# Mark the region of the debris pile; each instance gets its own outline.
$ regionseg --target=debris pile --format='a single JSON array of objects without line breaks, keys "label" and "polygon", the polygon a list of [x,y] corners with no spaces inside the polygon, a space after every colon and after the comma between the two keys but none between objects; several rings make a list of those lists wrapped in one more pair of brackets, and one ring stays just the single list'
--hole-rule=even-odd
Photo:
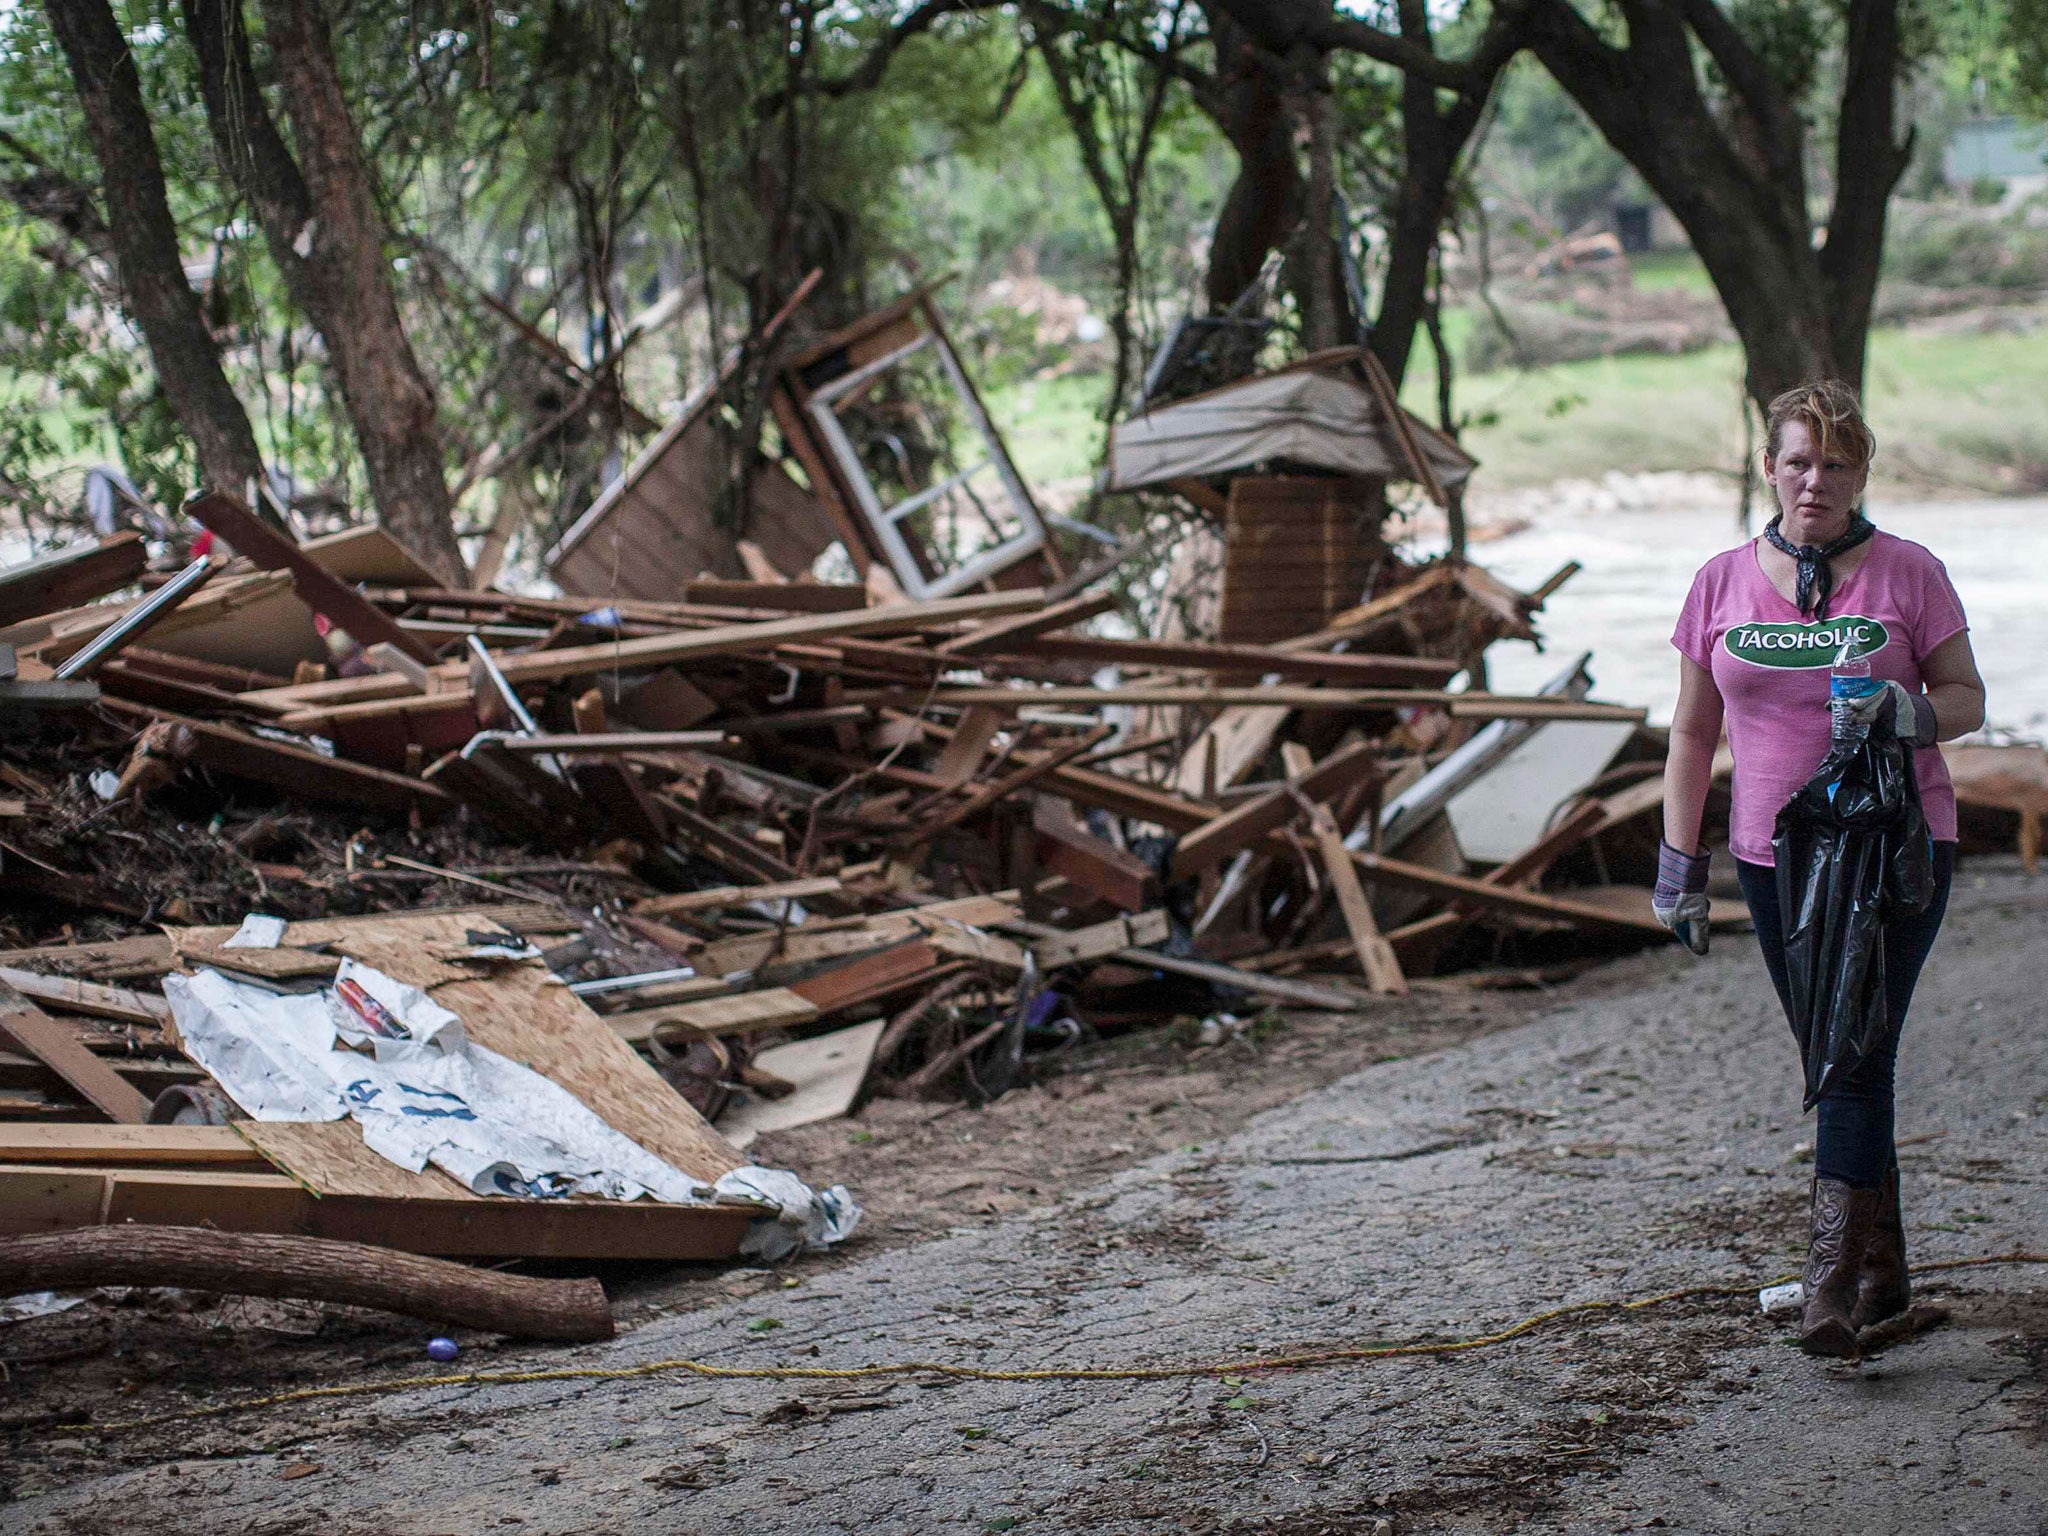
[{"label": "debris pile", "polygon": [[[713,1257],[835,1240],[858,1218],[849,1197],[745,1160],[755,1136],[848,1112],[866,1095],[990,1099],[1081,1041],[1148,1021],[1268,1006],[1358,1010],[1413,988],[1532,984],[1663,934],[1649,910],[1664,743],[1638,710],[1594,701],[1585,657],[1529,697],[1485,689],[1487,648],[1538,639],[1534,618],[1576,567],[1523,594],[1455,555],[1414,564],[1377,537],[1389,474],[1454,493],[1472,464],[1373,389],[1355,351],[1169,404],[1112,448],[1116,472],[1220,510],[1234,638],[1145,638],[1084,627],[1116,606],[1100,585],[1127,548],[1075,567],[1039,515],[922,293],[792,355],[769,402],[800,471],[759,477],[737,528],[706,508],[707,401],[692,402],[551,552],[561,597],[450,589],[375,527],[303,542],[218,492],[185,509],[215,545],[161,574],[134,533],[0,570],[0,924],[3,1228],[17,1234],[130,1222],[363,1243],[441,1256]],[[876,458],[861,433],[899,429],[883,376],[934,359],[982,457]],[[768,550],[800,566],[836,537],[860,580],[791,579]],[[2002,792],[2037,843],[2038,795],[2008,783]],[[1275,518],[1321,530],[1312,550],[1261,533]],[[520,1105],[560,1102],[556,1118],[507,1124],[515,1073]],[[1398,429],[1362,448],[1376,403]],[[459,1129],[400,1123],[400,1115],[461,1117]]]}]

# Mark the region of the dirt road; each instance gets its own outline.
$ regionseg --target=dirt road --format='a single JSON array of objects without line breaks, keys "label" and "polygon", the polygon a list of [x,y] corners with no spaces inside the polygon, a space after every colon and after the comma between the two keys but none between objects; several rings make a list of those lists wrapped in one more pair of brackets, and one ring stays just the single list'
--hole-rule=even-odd
[{"label": "dirt road", "polygon": [[[721,1380],[686,1374],[409,1390],[194,1422],[176,1439],[52,1431],[20,1449],[36,1492],[0,1509],[5,1531],[460,1533],[818,1532],[1610,1532],[1949,1532],[2038,1536],[2048,1529],[2048,1266],[1953,1269],[1922,1280],[1953,1320],[1858,1367],[1809,1362],[1747,1296],[1581,1315],[1495,1346],[1433,1357],[1147,1381]],[[988,1227],[789,1277],[788,1287],[648,1323],[612,1346],[545,1355],[547,1367],[625,1367],[681,1356],[739,1366],[829,1367],[926,1358],[1001,1370],[1231,1359],[1485,1333],[1560,1304],[1778,1277],[1798,1260],[1807,1169],[1792,1050],[1749,941],[1735,938],[1702,963],[1668,950],[1623,963],[1521,1028],[1365,1070],[1271,1110],[1224,1139],[1195,1144]],[[2048,883],[1996,862],[1965,868],[1901,1064],[1909,1239],[1918,1262],[2048,1247]]]}]

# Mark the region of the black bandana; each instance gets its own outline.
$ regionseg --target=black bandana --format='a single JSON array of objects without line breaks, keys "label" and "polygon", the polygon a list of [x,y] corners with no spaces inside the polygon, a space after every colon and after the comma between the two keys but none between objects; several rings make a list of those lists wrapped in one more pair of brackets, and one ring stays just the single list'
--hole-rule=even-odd
[{"label": "black bandana", "polygon": [[1796,605],[1803,615],[1811,603],[1814,619],[1826,618],[1825,608],[1833,587],[1832,559],[1866,542],[1876,531],[1874,525],[1858,512],[1854,514],[1844,535],[1824,545],[1793,545],[1778,531],[1782,514],[1773,517],[1763,530],[1764,537],[1775,548],[1797,562]]}]

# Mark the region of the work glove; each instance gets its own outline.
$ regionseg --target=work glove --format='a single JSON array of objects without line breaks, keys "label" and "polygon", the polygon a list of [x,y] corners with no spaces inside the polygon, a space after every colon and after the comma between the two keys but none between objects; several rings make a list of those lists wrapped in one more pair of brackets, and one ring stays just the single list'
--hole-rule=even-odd
[{"label": "work glove", "polygon": [[1658,873],[1652,896],[1653,914],[1697,955],[1704,956],[1708,951],[1709,900],[1706,890],[1711,858],[1704,848],[1695,854],[1684,853],[1660,839]]},{"label": "work glove", "polygon": [[1861,696],[1829,700],[1837,738],[1874,731],[1881,737],[1886,734],[1913,748],[1928,748],[1936,745],[1936,721],[1932,703],[1924,693],[1914,692],[1895,680],[1886,680]]}]

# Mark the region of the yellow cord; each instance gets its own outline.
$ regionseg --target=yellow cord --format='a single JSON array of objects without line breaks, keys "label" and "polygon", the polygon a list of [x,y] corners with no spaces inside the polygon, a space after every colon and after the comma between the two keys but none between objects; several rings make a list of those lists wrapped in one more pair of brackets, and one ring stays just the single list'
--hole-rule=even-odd
[{"label": "yellow cord", "polygon": [[[1532,1315],[1498,1332],[1460,1339],[1321,1349],[1291,1354],[1156,1366],[1090,1367],[1063,1366],[1010,1370],[916,1361],[850,1366],[722,1366],[690,1359],[668,1359],[621,1367],[576,1367],[421,1376],[307,1389],[129,1420],[63,1428],[105,1434],[310,1401],[437,1387],[507,1385],[570,1380],[620,1381],[681,1372],[714,1379],[763,1380],[840,1380],[922,1375],[991,1382],[1076,1381],[1139,1381],[1246,1374],[1404,1357],[1448,1355],[1504,1344],[1564,1318],[1607,1312],[1636,1312],[1682,1300],[1749,1296],[1768,1286],[1799,1279],[1793,1274],[1774,1281],[1694,1286],[1629,1300],[1597,1300],[1565,1305]],[[2048,1264],[2048,1253],[2016,1252],[2008,1254],[1933,1262],[1916,1267],[1915,1274],[2008,1264]]]}]

